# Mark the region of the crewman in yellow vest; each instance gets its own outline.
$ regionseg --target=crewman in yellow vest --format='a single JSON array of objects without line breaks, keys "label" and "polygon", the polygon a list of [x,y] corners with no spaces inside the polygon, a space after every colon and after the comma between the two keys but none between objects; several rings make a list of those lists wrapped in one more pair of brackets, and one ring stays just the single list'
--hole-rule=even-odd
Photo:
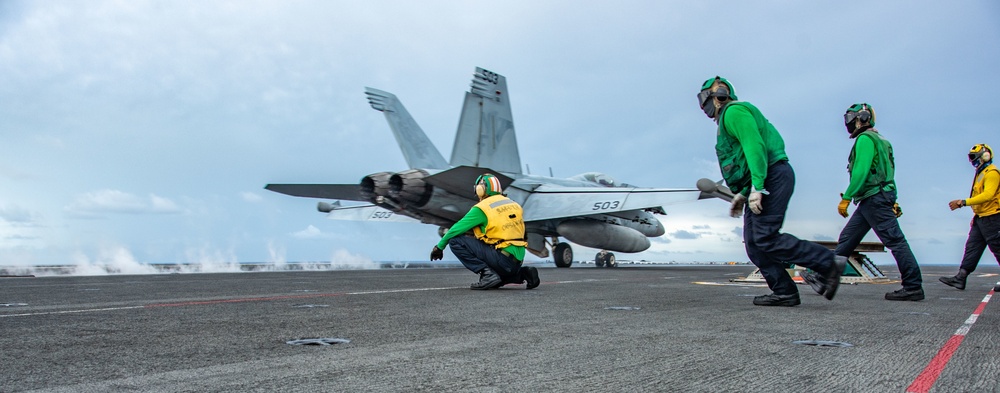
[{"label": "crewman in yellow vest", "polygon": [[[992,150],[987,144],[977,144],[970,149],[968,156],[970,162],[976,169],[976,173],[969,198],[953,200],[948,203],[952,211],[969,205],[974,213],[968,238],[965,247],[965,251],[958,274],[952,277],[940,277],[939,280],[945,284],[961,290],[965,289],[967,276],[975,270],[987,246],[1000,263],[1000,173],[993,163],[993,155]],[[1000,291],[1000,282],[994,287],[994,291]]]},{"label": "crewman in yellow vest", "polygon": [[[521,267],[525,253],[525,227],[522,207],[516,202],[503,195],[499,179],[491,174],[483,174],[476,180],[475,189],[479,202],[464,217],[454,224],[433,249],[430,256],[431,261],[443,259],[443,250],[447,245],[464,266],[473,272],[480,274],[480,281],[471,285],[471,289],[482,290],[497,288],[509,283],[527,283],[526,289],[533,289],[540,284],[536,267]],[[462,235],[471,230],[475,237]]]}]

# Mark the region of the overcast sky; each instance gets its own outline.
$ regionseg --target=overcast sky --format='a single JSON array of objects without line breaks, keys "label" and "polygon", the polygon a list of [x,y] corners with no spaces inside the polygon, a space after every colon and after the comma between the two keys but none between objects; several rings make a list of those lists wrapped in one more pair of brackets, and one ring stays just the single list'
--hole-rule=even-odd
[{"label": "overcast sky", "polygon": [[[425,259],[438,238],[436,227],[416,224],[383,224],[331,221],[314,209],[317,201],[264,191],[266,183],[354,183],[369,173],[407,169],[383,115],[370,108],[363,93],[366,85],[396,94],[445,157],[449,156],[463,98],[477,65],[507,76],[522,162],[535,173],[567,177],[587,171],[604,172],[623,182],[649,187],[693,187],[699,177],[720,178],[714,152],[716,125],[702,114],[694,98],[704,80],[718,74],[731,80],[739,97],[756,105],[782,134],[798,180],[784,230],[805,239],[835,240],[846,221],[835,210],[848,181],[846,167],[850,144],[841,116],[850,104],[865,101],[876,108],[878,129],[893,142],[903,216],[899,221],[920,263],[959,263],[972,211],[949,211],[947,201],[967,196],[974,173],[965,156],[972,144],[987,142],[1000,149],[1000,100],[994,98],[1000,79],[1000,4],[994,1],[758,2],[627,1],[605,2],[555,1],[0,1],[0,265],[65,264],[126,259],[144,263],[211,263],[354,260],[404,261]],[[668,207],[667,232],[648,251],[617,258],[663,261],[747,261],[740,236],[742,220],[727,217],[728,204],[717,199]],[[591,258],[595,250],[574,246],[578,259]],[[873,257],[879,263],[894,263],[888,254]]]}]

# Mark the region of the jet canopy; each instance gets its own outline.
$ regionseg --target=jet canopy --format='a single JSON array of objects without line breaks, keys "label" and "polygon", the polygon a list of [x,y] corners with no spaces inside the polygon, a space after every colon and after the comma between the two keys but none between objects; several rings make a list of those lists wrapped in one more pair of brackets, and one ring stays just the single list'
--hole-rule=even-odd
[{"label": "jet canopy", "polygon": [[616,182],[614,178],[609,175],[603,173],[597,172],[589,172],[581,174],[569,178],[573,180],[585,181],[601,185],[607,187],[619,187],[618,183]]}]

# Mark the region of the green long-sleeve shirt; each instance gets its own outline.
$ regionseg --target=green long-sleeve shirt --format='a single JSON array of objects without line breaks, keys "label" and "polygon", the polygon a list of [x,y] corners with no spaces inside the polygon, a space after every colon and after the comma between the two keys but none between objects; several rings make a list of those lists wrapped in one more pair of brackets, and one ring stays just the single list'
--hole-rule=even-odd
[{"label": "green long-sleeve shirt", "polygon": [[[758,110],[749,103],[738,101],[728,105],[724,110],[719,132],[727,134],[721,136],[730,141],[729,146],[719,146],[726,144],[721,142],[717,146],[717,152],[722,155],[729,154],[725,150],[741,149],[745,160],[745,164],[736,162],[737,167],[742,164],[750,171],[750,185],[757,190],[764,190],[769,165],[788,158],[785,152],[783,139],[777,131]],[[735,191],[747,195],[750,189]]]},{"label": "green long-sleeve shirt", "polygon": [[853,166],[850,172],[850,182],[847,188],[842,195],[842,199],[847,200],[851,200],[861,190],[867,179],[876,153],[874,142],[869,138],[859,136],[856,141],[854,147],[854,157]]},{"label": "green long-sleeve shirt", "polygon": [[849,157],[850,182],[842,197],[845,200],[854,200],[858,202],[883,190],[895,189],[894,176],[894,166],[891,144],[875,130],[871,129],[862,133],[856,137],[854,146]]},{"label": "green long-sleeve shirt", "polygon": [[[444,250],[447,246],[448,241],[456,236],[460,236],[478,226],[484,233],[488,222],[486,214],[479,208],[474,206],[470,210],[465,216],[453,225],[449,230],[441,239],[437,245],[438,248]],[[519,261],[523,261],[525,254],[525,247],[512,245],[502,249],[509,253]]]}]

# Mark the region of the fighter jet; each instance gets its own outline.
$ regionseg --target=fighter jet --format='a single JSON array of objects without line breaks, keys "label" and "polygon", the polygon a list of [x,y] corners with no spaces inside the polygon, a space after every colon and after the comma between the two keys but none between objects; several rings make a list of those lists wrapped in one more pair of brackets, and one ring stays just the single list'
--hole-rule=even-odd
[{"label": "fighter jet", "polygon": [[[379,172],[364,176],[358,184],[267,184],[266,189],[291,196],[337,200],[332,203],[321,201],[317,208],[331,219],[345,220],[415,222],[439,226],[441,236],[478,201],[473,185],[476,178],[485,173],[497,175],[507,196],[523,206],[526,231],[527,250],[541,258],[548,258],[550,252],[557,267],[570,267],[574,259],[572,247],[559,237],[579,245],[604,250],[631,253],[644,251],[650,247],[650,237],[658,237],[666,233],[664,227],[654,214],[665,214],[664,206],[714,197],[726,199],[726,188],[707,179],[699,181],[699,189],[657,188],[642,188],[618,182],[606,174],[590,172],[563,179],[522,173],[506,79],[503,75],[476,67],[470,90],[466,93],[450,161],[446,161],[394,94],[368,87],[365,93],[372,108],[383,113],[410,169],[398,172]],[[342,206],[340,200],[365,202],[358,205]]]}]

